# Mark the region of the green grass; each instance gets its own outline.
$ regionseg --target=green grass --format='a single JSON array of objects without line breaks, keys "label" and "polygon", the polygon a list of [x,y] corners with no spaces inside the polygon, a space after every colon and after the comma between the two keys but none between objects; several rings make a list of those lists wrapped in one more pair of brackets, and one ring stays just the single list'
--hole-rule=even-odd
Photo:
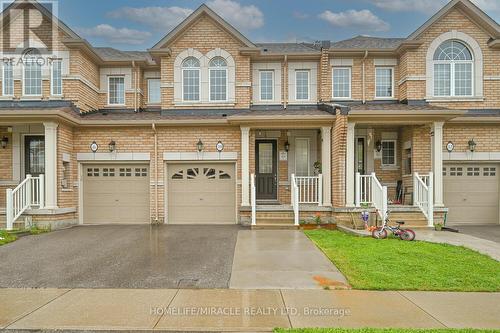
[{"label": "green grass", "polygon": [[378,290],[417,290],[440,291],[500,291],[500,262],[494,260],[489,257],[466,248],[449,245],[424,242],[406,242],[395,239],[378,240],[368,237],[360,237],[337,231],[320,230],[309,230],[304,232],[332,261],[346,277],[353,289]]},{"label": "green grass", "polygon": [[275,329],[274,332],[277,333],[487,333],[500,332],[500,330],[492,330],[470,329],[374,329],[370,328],[358,329],[327,328],[312,328],[310,329]]},{"label": "green grass", "polygon": [[10,234],[3,230],[0,230],[0,246],[14,241],[18,238],[14,235]]}]

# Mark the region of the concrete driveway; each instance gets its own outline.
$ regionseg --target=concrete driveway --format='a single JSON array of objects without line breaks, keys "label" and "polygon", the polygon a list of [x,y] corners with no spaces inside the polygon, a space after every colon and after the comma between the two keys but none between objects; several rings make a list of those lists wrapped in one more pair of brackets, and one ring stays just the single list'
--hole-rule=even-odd
[{"label": "concrete driveway", "polygon": [[37,236],[24,237],[15,242],[0,247],[0,287],[26,288],[228,288],[237,236],[240,226],[124,226],[81,226]]},{"label": "concrete driveway", "polygon": [[500,243],[500,224],[496,225],[488,225],[454,226],[451,227],[458,229],[460,233],[461,233],[488,240]]}]

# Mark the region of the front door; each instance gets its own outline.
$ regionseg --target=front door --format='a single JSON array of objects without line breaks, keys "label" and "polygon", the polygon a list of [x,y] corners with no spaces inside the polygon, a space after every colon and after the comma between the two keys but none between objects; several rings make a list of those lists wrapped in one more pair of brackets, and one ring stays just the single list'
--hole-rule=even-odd
[{"label": "front door", "polygon": [[45,149],[44,136],[25,136],[24,154],[25,156],[25,175],[29,174],[35,177],[45,173]]},{"label": "front door", "polygon": [[277,200],[277,195],[278,178],[277,171],[277,142],[274,140],[256,140],[256,147],[256,196],[258,200]]}]

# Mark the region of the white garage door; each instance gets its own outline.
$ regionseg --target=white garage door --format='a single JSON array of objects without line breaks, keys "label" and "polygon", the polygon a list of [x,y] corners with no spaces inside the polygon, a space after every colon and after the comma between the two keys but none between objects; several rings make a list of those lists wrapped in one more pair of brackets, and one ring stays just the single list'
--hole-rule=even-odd
[{"label": "white garage door", "polygon": [[236,196],[235,167],[234,163],[191,163],[189,164],[168,164],[167,169],[168,185],[167,189],[168,211],[168,223],[173,224],[236,224]]},{"label": "white garage door", "polygon": [[444,200],[445,206],[449,208],[448,218],[447,222],[452,223],[485,224],[499,224],[499,170],[499,165],[475,164],[450,164],[444,166],[443,170],[444,184]]},{"label": "white garage door", "polygon": [[149,169],[148,165],[129,165],[114,164],[110,165],[85,165],[83,169],[83,223],[94,224],[123,223],[150,223],[150,218]]}]

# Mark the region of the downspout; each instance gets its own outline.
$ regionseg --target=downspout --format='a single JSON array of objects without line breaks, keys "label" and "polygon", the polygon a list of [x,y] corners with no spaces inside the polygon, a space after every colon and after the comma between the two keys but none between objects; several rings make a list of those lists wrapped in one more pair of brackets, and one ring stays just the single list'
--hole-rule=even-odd
[{"label": "downspout", "polygon": [[157,133],[155,123],[152,123],[152,128],[154,135],[154,177],[155,181],[154,186],[155,208],[155,220],[154,218],[155,223],[158,223],[159,219],[158,213],[159,209],[158,202],[158,166],[157,168],[158,160],[158,148]]},{"label": "downspout", "polygon": [[132,61],[132,65],[134,73],[134,112],[137,112],[137,81],[138,83],[137,76],[137,72],[136,68],[135,61]]},{"label": "downspout", "polygon": [[365,54],[362,60],[362,104],[366,104],[366,95],[365,88],[366,90],[365,77],[365,60],[366,60],[368,56],[368,52],[366,49]]},{"label": "downspout", "polygon": [[[283,67],[284,73],[283,77],[286,82],[283,82],[283,93],[284,97],[283,102],[284,109],[288,108],[287,107],[288,98],[289,90],[288,92],[289,87],[288,69],[287,55],[284,55],[284,65]],[[286,94],[285,92],[286,89]]]}]

